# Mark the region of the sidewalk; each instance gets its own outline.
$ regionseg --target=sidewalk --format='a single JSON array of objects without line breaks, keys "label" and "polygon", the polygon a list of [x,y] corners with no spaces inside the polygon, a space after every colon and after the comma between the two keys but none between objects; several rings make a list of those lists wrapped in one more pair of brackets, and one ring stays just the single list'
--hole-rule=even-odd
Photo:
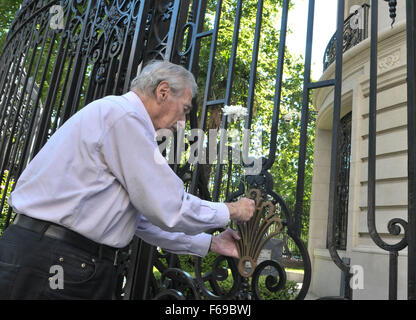
[{"label": "sidewalk", "polygon": [[307,293],[305,299],[303,300],[316,300],[320,298],[312,293]]}]

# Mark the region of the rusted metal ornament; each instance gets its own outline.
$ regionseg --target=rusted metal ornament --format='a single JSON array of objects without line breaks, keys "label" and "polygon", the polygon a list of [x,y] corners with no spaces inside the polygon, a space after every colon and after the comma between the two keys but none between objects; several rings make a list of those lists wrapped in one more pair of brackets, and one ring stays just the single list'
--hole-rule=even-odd
[{"label": "rusted metal ornament", "polygon": [[[265,244],[273,237],[279,234],[283,227],[282,221],[279,217],[274,204],[270,201],[263,201],[262,192],[258,189],[250,189],[246,196],[256,201],[255,202],[255,212],[253,218],[249,221],[236,225],[241,239],[237,242],[237,246],[240,258],[238,265],[238,270],[241,276],[247,278],[252,276],[257,266],[257,261],[261,251]],[[248,270],[246,267],[247,263],[251,266]]]}]

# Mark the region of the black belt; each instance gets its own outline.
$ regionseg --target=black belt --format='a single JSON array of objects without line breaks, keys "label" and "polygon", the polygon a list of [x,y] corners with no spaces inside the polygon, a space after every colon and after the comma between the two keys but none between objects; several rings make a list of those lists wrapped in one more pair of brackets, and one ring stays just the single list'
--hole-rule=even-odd
[{"label": "black belt", "polygon": [[89,253],[94,256],[112,261],[114,265],[117,265],[118,254],[121,249],[111,247],[103,244],[99,244],[67,228],[50,222],[37,219],[24,215],[18,213],[13,223],[24,228],[34,231],[38,233],[42,233],[46,236],[52,238],[65,242]]}]

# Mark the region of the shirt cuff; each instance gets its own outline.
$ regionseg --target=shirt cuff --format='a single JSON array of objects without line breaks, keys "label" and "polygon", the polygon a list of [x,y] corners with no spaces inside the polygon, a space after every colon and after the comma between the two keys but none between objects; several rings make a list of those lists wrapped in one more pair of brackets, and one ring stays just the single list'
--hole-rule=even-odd
[{"label": "shirt cuff", "polygon": [[201,206],[209,207],[210,209],[215,211],[216,213],[216,224],[220,227],[224,227],[229,223],[230,219],[230,214],[228,208],[224,203],[214,202],[210,202],[205,200],[201,200]]},{"label": "shirt cuff", "polygon": [[193,254],[201,257],[205,257],[208,253],[209,252],[212,238],[212,235],[204,233],[202,233],[192,237],[192,241],[190,241],[191,245],[189,249],[189,251]]}]

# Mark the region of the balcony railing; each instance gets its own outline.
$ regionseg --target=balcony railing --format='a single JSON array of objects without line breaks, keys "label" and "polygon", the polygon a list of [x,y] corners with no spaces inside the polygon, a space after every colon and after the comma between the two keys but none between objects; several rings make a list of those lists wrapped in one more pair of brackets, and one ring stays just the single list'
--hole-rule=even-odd
[{"label": "balcony railing", "polygon": [[[368,29],[369,5],[365,3],[361,8],[350,14],[344,22],[343,39],[343,53],[356,45],[368,37]],[[325,51],[323,62],[323,72],[335,61],[336,55],[336,43],[337,45],[336,32],[329,42]]]}]

